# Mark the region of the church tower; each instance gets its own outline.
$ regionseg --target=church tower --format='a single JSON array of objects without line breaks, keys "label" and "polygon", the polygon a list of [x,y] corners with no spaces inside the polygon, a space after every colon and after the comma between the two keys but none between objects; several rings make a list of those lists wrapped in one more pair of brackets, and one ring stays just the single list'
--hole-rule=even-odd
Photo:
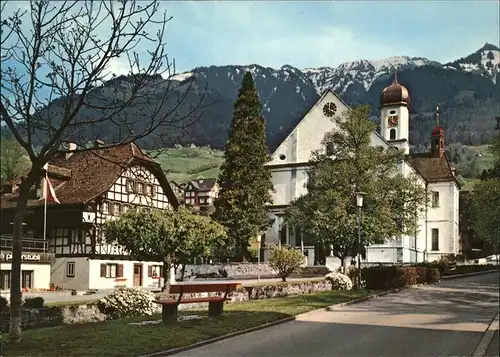
[{"label": "church tower", "polygon": [[431,137],[431,157],[438,158],[442,157],[445,151],[444,140],[445,136],[444,129],[440,127],[439,116],[440,116],[439,109],[439,104],[436,109],[436,118],[437,126],[432,130]]},{"label": "church tower", "polygon": [[397,75],[395,71],[394,82],[383,90],[380,97],[381,135],[392,145],[407,154],[409,154],[409,115],[410,99],[408,89],[398,82]]}]

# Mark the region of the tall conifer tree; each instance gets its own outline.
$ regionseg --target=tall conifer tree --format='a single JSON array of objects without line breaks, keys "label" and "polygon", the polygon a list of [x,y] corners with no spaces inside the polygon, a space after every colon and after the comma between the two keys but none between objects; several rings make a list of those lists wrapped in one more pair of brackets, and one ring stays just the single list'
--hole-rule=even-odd
[{"label": "tall conifer tree", "polygon": [[252,76],[248,71],[244,77],[234,107],[233,117],[228,140],[225,145],[224,161],[219,176],[219,182],[221,190],[215,202],[215,218],[228,229],[228,236],[233,244],[232,248],[236,259],[245,260],[248,256],[248,248],[250,240],[268,227],[269,221],[266,205],[272,202],[271,193],[273,189],[270,170],[264,166],[270,159],[266,142],[266,121],[260,114],[262,109]]}]

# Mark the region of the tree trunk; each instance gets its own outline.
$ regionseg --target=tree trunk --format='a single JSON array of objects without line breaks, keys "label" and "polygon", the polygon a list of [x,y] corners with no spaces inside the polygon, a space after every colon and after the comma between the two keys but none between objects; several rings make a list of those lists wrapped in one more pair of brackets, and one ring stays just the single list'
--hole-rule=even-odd
[{"label": "tree trunk", "polygon": [[281,275],[282,282],[286,282],[287,277],[283,275],[282,277]]},{"label": "tree trunk", "polygon": [[21,342],[21,327],[22,317],[21,310],[22,306],[21,295],[21,265],[22,245],[23,223],[27,208],[27,202],[31,185],[27,178],[25,181],[21,183],[19,190],[19,198],[15,213],[13,225],[12,259],[11,264],[10,306],[10,338],[11,342],[16,343]]},{"label": "tree trunk", "polygon": [[168,256],[168,258],[165,258],[163,262],[163,270],[164,282],[162,290],[162,292],[166,292],[168,293],[170,285],[171,265],[171,260]]},{"label": "tree trunk", "polygon": [[185,274],[186,264],[182,264],[181,276],[180,280],[183,281],[184,281]]}]

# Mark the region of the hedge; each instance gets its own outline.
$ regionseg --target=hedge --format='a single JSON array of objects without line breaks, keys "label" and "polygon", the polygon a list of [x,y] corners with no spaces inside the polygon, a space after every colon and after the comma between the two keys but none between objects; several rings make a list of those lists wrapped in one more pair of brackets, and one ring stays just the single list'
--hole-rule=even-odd
[{"label": "hedge", "polygon": [[366,289],[383,290],[401,288],[417,284],[430,283],[434,283],[440,280],[440,273],[438,269],[429,267],[419,266],[376,266],[362,269],[362,278],[366,283]]},{"label": "hedge", "polygon": [[439,281],[442,276],[462,274],[491,270],[498,267],[490,264],[486,265],[456,265],[452,270],[446,262],[442,262],[423,263],[419,263],[412,266],[380,266],[370,267],[362,269],[362,277],[366,282],[366,288],[371,289],[391,289],[402,288],[417,284],[431,284]]}]

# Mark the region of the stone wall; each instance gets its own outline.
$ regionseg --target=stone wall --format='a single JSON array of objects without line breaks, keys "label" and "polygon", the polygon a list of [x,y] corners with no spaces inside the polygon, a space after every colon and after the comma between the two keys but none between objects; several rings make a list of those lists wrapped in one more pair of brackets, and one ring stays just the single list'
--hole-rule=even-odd
[{"label": "stone wall", "polygon": [[[50,307],[38,309],[23,309],[22,320],[23,329],[37,328],[70,324],[105,321],[106,317],[98,308],[96,303],[88,303],[90,304],[73,305]],[[248,287],[241,287],[230,295],[230,300],[226,303],[236,303],[251,300],[256,300],[299,295],[322,291],[332,290],[331,283],[323,279],[318,280],[293,282],[287,283],[271,283]],[[8,308],[1,311],[1,332],[7,332],[9,327],[10,313]],[[179,305],[179,310],[198,308],[205,308],[209,305],[206,303],[199,303],[195,304],[183,304]],[[210,296],[215,294],[200,293],[202,294],[189,294],[184,295],[185,298]],[[161,306],[155,303],[155,313],[161,313]],[[162,297],[160,292],[158,298]]]},{"label": "stone wall", "polygon": [[[260,270],[260,276],[276,276],[276,272],[269,267],[268,263],[263,263],[259,264],[255,263],[230,263],[228,264],[213,264],[191,265],[187,265],[185,271],[185,276],[186,280],[192,279],[197,275],[205,275],[216,274],[222,278],[221,271],[227,272],[227,278],[250,277],[254,277],[258,275]],[[175,277],[180,278],[181,274],[181,269],[179,268]]]}]

